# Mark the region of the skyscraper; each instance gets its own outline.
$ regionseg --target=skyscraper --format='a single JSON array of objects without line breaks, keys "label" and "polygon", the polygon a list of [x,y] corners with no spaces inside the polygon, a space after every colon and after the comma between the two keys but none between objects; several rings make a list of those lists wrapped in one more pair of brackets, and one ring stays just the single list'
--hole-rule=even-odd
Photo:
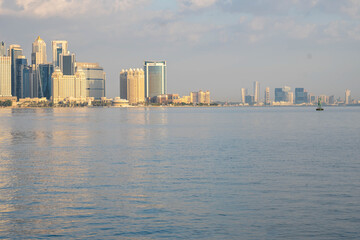
[{"label": "skyscraper", "polygon": [[16,72],[15,76],[16,84],[16,96],[19,98],[23,98],[25,97],[27,92],[25,86],[26,84],[29,80],[29,71],[28,62],[25,56],[19,56],[16,60]]},{"label": "skyscraper", "polygon": [[159,95],[166,94],[167,90],[166,69],[166,61],[145,61],[144,63],[145,85],[145,97],[147,98],[151,98],[155,97]]},{"label": "skyscraper", "polygon": [[308,97],[308,94],[306,90],[303,89],[305,88],[295,88],[295,104],[301,104],[309,102],[307,101]]},{"label": "skyscraper", "polygon": [[58,66],[60,66],[60,60],[59,58],[60,54],[66,54],[68,51],[68,42],[64,40],[54,40],[56,41],[52,41],[52,62],[55,67]]},{"label": "skyscraper", "polygon": [[46,64],[47,62],[46,47],[46,43],[38,35],[38,38],[34,41],[32,45],[31,64],[37,65],[42,64]]},{"label": "skyscraper", "polygon": [[265,105],[270,105],[271,101],[270,103],[270,88],[268,87],[266,87],[265,92],[265,103],[264,101]]},{"label": "skyscraper", "polygon": [[241,88],[241,103],[244,104],[245,104],[245,97],[247,94],[247,92],[245,88]]},{"label": "skyscraper", "polygon": [[346,89],[345,94],[345,104],[350,104],[351,102],[351,91],[348,89]]},{"label": "skyscraper", "polygon": [[289,91],[292,89],[289,87],[285,86],[282,88],[275,88],[275,102],[293,102],[293,93]]},{"label": "skyscraper", "polygon": [[105,96],[105,85],[106,75],[103,69],[98,63],[94,63],[76,62],[76,68],[80,70],[80,67],[85,74],[86,80],[86,97],[93,97],[96,99],[100,99]]},{"label": "skyscraper", "polygon": [[7,56],[0,56],[0,96],[11,96],[11,57]]},{"label": "skyscraper", "polygon": [[141,69],[131,69],[127,70],[122,70],[120,74],[120,98],[129,100],[129,103],[132,104],[142,103],[145,102],[145,93],[144,88],[145,90],[144,71]]},{"label": "skyscraper", "polygon": [[23,51],[19,45],[14,44],[9,46],[8,55],[9,56],[11,57],[11,92],[12,96],[17,96],[16,93],[17,89],[16,82],[16,60],[18,57],[23,55]]},{"label": "skyscraper", "polygon": [[254,92],[254,101],[255,103],[259,103],[260,101],[260,85],[258,81],[255,81],[254,84],[254,90],[253,88]]},{"label": "skyscraper", "polygon": [[53,65],[49,63],[50,64],[40,64],[38,67],[38,79],[39,77],[38,86],[38,97],[40,98],[45,97],[48,99],[50,99],[52,95],[52,74],[54,71],[54,67]]},{"label": "skyscraper", "polygon": [[6,56],[6,46],[4,42],[2,41],[0,44],[0,58],[2,56]]},{"label": "skyscraper", "polygon": [[59,57],[60,62],[59,63],[60,68],[64,75],[74,75],[75,73],[75,54],[67,52],[68,53],[62,54],[60,54]]}]

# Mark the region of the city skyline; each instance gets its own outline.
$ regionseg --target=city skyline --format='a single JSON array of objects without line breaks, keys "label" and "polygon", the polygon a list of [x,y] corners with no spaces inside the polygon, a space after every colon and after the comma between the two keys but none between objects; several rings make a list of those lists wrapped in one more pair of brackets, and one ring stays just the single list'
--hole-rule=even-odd
[{"label": "city skyline", "polygon": [[[360,96],[360,69],[356,66],[360,60],[359,49],[360,30],[357,23],[359,15],[358,2],[349,0],[339,1],[327,0],[309,1],[293,1],[275,0],[270,2],[246,1],[186,0],[173,1],[147,0],[121,1],[101,1],[87,0],[87,5],[82,0],[67,2],[52,1],[52,5],[42,1],[31,1],[24,2],[2,1],[0,8],[0,20],[5,27],[0,30],[0,40],[10,44],[20,44],[29,59],[31,51],[31,43],[39,35],[45,40],[49,54],[52,39],[65,39],[71,43],[71,50],[75,50],[77,60],[81,62],[100,62],[107,73],[107,96],[112,97],[118,95],[119,84],[118,77],[119,70],[140,67],[145,59],[166,59],[168,63],[168,92],[178,92],[185,95],[190,89],[206,88],[212,91],[214,99],[240,101],[239,92],[242,86],[258,81],[264,86],[275,87],[287,85],[309,89],[316,95],[324,94],[342,96],[345,89],[351,89],[353,96]],[[34,27],[26,28],[23,21]]]}]

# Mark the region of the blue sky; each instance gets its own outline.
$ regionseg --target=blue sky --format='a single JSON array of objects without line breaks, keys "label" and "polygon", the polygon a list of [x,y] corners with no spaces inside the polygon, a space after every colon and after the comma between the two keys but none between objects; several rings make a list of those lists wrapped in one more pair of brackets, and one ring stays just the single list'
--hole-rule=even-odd
[{"label": "blue sky", "polygon": [[141,68],[144,60],[167,60],[168,68],[168,92],[184,95],[199,89],[211,91],[213,99],[219,100],[240,101],[240,88],[245,87],[252,91],[252,81],[260,81],[262,94],[267,85],[272,89],[286,85],[293,88],[302,87],[317,95],[324,94],[344,97],[345,88],[351,89],[353,98],[359,99],[360,90],[360,0],[45,0],[0,0],[0,39],[6,42],[7,46],[11,44],[20,44],[23,48],[26,56],[30,58],[31,44],[39,34],[46,42],[48,47],[48,60],[51,59],[50,41],[58,39],[69,40],[69,50],[75,53],[78,61],[100,62],[107,74],[107,97],[119,96],[119,71],[128,68]]}]

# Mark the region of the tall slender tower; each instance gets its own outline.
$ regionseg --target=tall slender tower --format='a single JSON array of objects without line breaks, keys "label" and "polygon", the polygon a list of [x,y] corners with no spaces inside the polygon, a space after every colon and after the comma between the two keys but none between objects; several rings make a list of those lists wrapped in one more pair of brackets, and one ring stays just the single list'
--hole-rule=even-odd
[{"label": "tall slender tower", "polygon": [[47,62],[46,47],[46,43],[38,35],[38,38],[33,42],[32,46],[31,63],[37,66],[37,65],[42,64],[46,64]]},{"label": "tall slender tower", "polygon": [[167,90],[166,69],[166,61],[145,61],[144,64],[145,86],[145,97],[148,98],[152,98],[162,94],[166,94]]},{"label": "tall slender tower", "polygon": [[2,41],[0,44],[0,58],[2,56],[6,56],[6,46],[4,42]]},{"label": "tall slender tower", "polygon": [[255,81],[254,84],[254,101],[255,103],[259,103],[260,99],[260,85],[258,81]]},{"label": "tall slender tower", "polygon": [[16,82],[16,59],[23,55],[23,51],[19,45],[14,44],[9,46],[8,55],[9,56],[11,57],[11,92],[12,96],[17,96],[16,91],[17,87]]},{"label": "tall slender tower", "polygon": [[351,91],[348,89],[346,89],[345,94],[345,104],[350,104],[351,102]]},{"label": "tall slender tower", "polygon": [[64,40],[54,40],[56,41],[52,41],[52,62],[54,66],[54,67],[59,66],[60,62],[60,54],[67,54],[68,50],[68,42]]},{"label": "tall slender tower", "polygon": [[247,95],[246,90],[245,88],[241,88],[241,103],[244,104],[245,104],[245,96]]},{"label": "tall slender tower", "polygon": [[11,96],[11,57],[7,56],[0,56],[0,96]]},{"label": "tall slender tower", "polygon": [[265,92],[265,105],[270,105],[270,88],[268,87],[266,87]]}]

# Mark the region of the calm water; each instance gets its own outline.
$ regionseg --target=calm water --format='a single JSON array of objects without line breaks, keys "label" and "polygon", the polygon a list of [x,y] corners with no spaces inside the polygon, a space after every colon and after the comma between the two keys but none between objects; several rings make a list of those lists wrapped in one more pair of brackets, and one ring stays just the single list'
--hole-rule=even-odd
[{"label": "calm water", "polygon": [[360,239],[360,108],[326,108],[324,112],[316,112],[314,108],[163,108],[33,109],[0,109],[0,239],[46,239],[54,237],[61,239],[299,239]]}]

